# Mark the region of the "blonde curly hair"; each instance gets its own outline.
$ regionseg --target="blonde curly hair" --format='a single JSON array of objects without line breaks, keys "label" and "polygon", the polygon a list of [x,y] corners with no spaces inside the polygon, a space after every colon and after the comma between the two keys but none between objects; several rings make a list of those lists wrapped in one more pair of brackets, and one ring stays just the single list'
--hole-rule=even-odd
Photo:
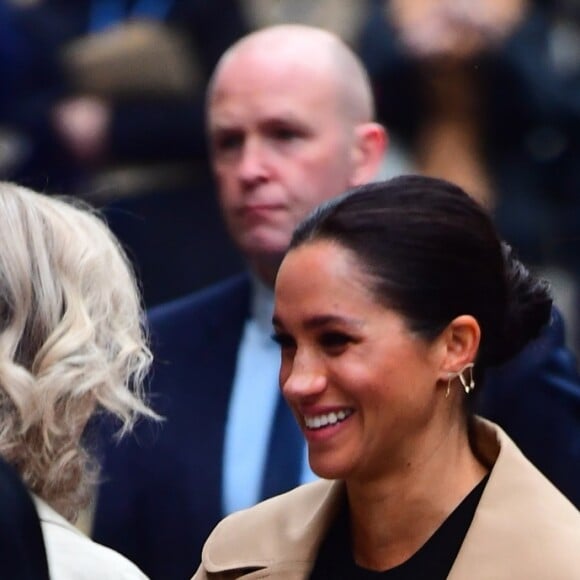
[{"label": "blonde curly hair", "polygon": [[0,454],[19,471],[28,488],[72,521],[87,501],[96,478],[95,463],[81,441],[88,420],[99,410],[107,411],[121,420],[120,435],[129,431],[139,415],[159,418],[144,402],[143,382],[151,362],[151,354],[147,346],[143,312],[135,279],[125,253],[106,225],[87,207],[40,194],[11,183],[0,182]]}]

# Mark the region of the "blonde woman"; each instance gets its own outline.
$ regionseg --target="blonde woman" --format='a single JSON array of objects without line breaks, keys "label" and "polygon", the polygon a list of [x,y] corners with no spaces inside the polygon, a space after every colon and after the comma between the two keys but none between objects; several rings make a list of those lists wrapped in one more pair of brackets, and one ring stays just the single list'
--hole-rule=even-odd
[{"label": "blonde woman", "polygon": [[139,415],[156,417],[143,400],[142,382],[152,359],[145,338],[139,293],[126,257],[106,225],[88,209],[8,183],[0,183],[0,454],[16,468],[35,499],[41,521],[51,577],[55,580],[74,579],[145,578],[138,568],[119,554],[95,543],[80,533],[72,524],[90,497],[97,470],[95,462],[83,444],[83,433],[90,418],[102,411],[119,418],[120,434],[128,432]]}]

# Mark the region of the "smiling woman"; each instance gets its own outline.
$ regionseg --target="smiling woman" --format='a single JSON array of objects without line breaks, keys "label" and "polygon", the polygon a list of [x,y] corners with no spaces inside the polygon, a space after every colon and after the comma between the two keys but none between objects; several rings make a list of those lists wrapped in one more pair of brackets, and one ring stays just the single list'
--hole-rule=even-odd
[{"label": "smiling woman", "polygon": [[[320,476],[331,479],[366,478],[381,471],[390,472],[428,457],[448,434],[449,422],[445,413],[438,413],[438,408],[446,403],[434,386],[441,373],[462,366],[472,354],[478,334],[475,325],[465,317],[456,323],[453,334],[444,334],[431,344],[409,329],[404,317],[381,303],[368,289],[368,277],[351,251],[332,241],[321,240],[302,246],[290,253],[280,269],[274,323],[282,348],[280,379],[284,394],[294,411],[307,439],[311,467]],[[447,344],[448,338],[456,342],[452,345]]]},{"label": "smiling woman", "polygon": [[457,186],[441,180],[410,175],[362,187],[322,206],[298,227],[276,280],[275,337],[281,348],[280,386],[307,440],[311,468],[327,481],[307,485],[224,520],[208,539],[196,578],[237,578],[254,569],[261,579],[291,573],[292,578],[366,578],[369,572],[382,572],[384,578],[476,579],[503,578],[573,578],[579,568],[580,514],[527,460],[499,426],[474,416],[470,410],[487,368],[501,364],[513,356],[549,322],[551,302],[547,283],[534,278],[499,238],[486,211]]}]

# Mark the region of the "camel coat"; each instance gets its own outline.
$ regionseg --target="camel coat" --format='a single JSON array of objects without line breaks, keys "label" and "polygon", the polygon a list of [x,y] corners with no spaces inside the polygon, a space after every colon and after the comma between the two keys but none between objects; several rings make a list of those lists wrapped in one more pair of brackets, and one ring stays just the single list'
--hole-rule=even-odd
[{"label": "camel coat", "polygon": [[[580,512],[529,462],[506,434],[497,426],[487,421],[476,419],[476,436],[479,447],[493,468],[470,527],[447,580],[580,580]],[[307,578],[314,564],[319,546],[340,505],[344,490],[342,482],[318,481],[261,503],[254,507],[231,515],[217,525],[204,546],[201,564],[193,580],[218,580],[272,578],[280,580],[301,580]]]}]

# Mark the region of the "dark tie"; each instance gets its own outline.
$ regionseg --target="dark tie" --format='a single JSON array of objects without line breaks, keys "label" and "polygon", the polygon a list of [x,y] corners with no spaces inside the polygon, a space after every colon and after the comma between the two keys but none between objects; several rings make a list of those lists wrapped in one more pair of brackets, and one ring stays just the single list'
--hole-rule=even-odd
[{"label": "dark tie", "polygon": [[300,484],[300,478],[304,446],[304,439],[293,415],[283,397],[279,395],[269,443],[262,483],[260,499],[263,499],[286,492]]}]

